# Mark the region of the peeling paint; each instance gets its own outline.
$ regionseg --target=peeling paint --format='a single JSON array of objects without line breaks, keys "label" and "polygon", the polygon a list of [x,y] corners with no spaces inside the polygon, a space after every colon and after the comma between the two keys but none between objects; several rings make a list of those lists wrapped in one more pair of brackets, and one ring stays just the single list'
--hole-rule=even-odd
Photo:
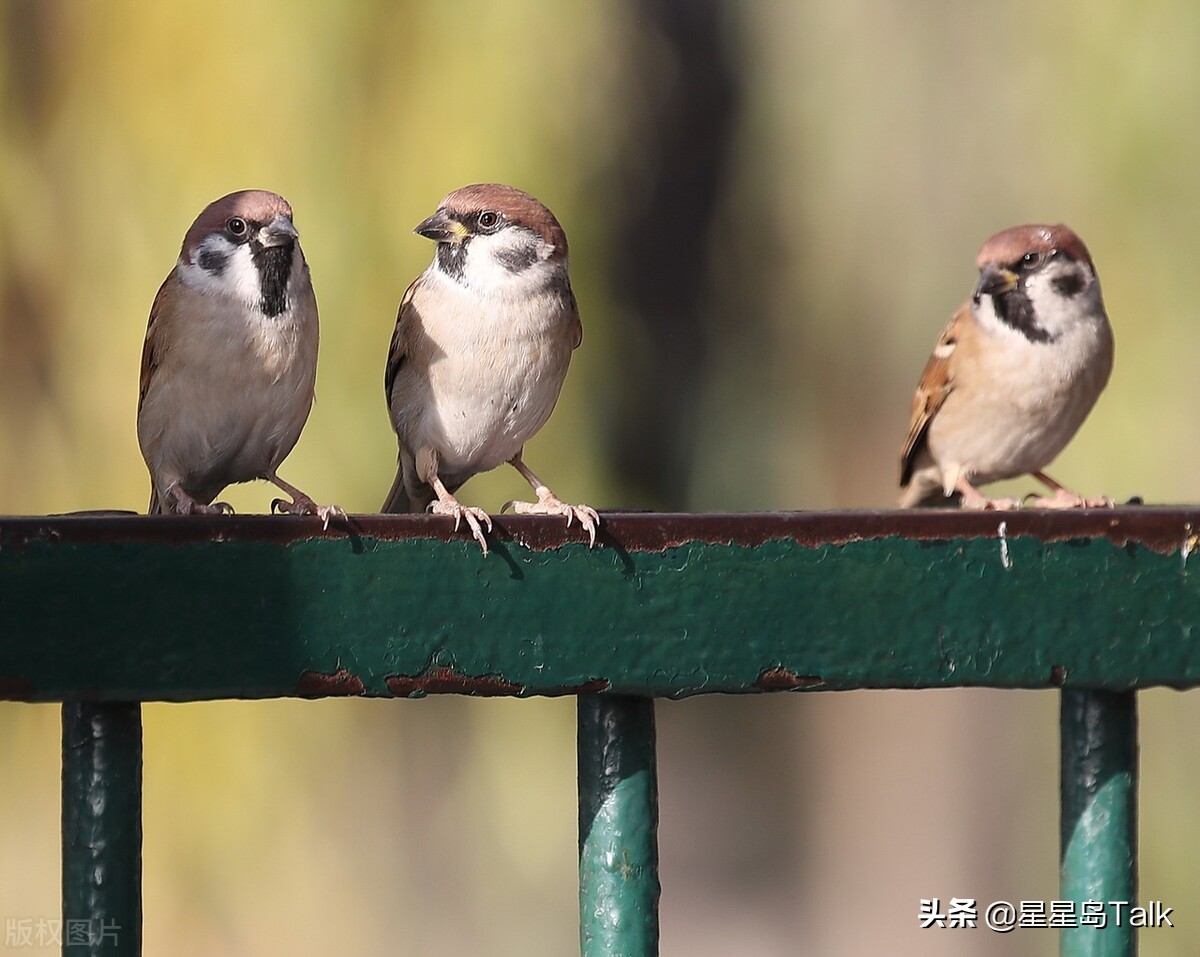
[{"label": "peeling paint", "polygon": [[1002,566],[1007,570],[1012,568],[1012,563],[1009,551],[1007,536],[1007,521],[1001,521],[997,529],[1000,545],[1000,554]]},{"label": "peeling paint", "polygon": [[365,694],[364,682],[358,676],[351,673],[343,667],[332,673],[324,673],[310,670],[302,672],[297,683],[296,694],[302,697],[354,696]]},{"label": "peeling paint", "polygon": [[1182,565],[1186,571],[1187,560],[1200,544],[1200,536],[1193,532],[1193,524],[1189,522],[1184,525],[1184,538],[1180,549]]},{"label": "peeling paint", "polygon": [[612,688],[611,680],[598,678],[573,686],[564,686],[548,690],[543,693],[547,696],[563,696],[604,693]]},{"label": "peeling paint", "polygon": [[503,696],[518,695],[524,690],[522,686],[494,675],[473,676],[462,674],[448,666],[431,666],[419,675],[391,675],[384,680],[393,696],[406,698],[421,697],[430,694],[464,694],[476,696]]},{"label": "peeling paint", "polygon": [[[791,540],[805,547],[837,546],[896,537],[926,541],[987,538],[995,535],[994,516],[982,511],[943,509],[694,514],[601,512],[603,520],[596,545],[630,552],[659,553],[694,542],[755,547],[771,541]],[[332,521],[326,530],[319,517],[282,515],[152,516],[107,512],[64,515],[0,517],[0,549],[19,548],[37,541],[61,540],[70,543],[148,542],[179,545],[213,541],[291,544],[317,539],[348,540],[356,552],[362,551],[365,539],[390,542],[410,540],[462,541],[443,516],[362,514]],[[1054,510],[1031,509],[1014,512],[1006,518],[1007,536],[1030,536],[1045,542],[1104,537],[1119,547],[1133,542],[1168,556],[1179,550],[1185,527],[1200,525],[1200,509],[1177,507],[1122,506],[1115,509]],[[494,540],[534,551],[549,551],[571,546],[587,547],[555,516],[495,516]]]},{"label": "peeling paint", "polygon": [[788,669],[781,666],[761,672],[754,684],[760,690],[769,692],[799,690],[808,690],[821,688],[827,683],[820,676],[799,675]]},{"label": "peeling paint", "polygon": [[0,677],[0,700],[23,701],[33,700],[35,693],[34,683],[26,679],[13,677]]}]

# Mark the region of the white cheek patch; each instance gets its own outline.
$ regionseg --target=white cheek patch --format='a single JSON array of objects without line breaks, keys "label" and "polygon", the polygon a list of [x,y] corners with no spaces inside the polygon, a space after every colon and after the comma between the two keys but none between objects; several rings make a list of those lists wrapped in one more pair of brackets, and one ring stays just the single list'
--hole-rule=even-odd
[{"label": "white cheek patch", "polygon": [[[1029,298],[1035,307],[1040,325],[1055,338],[1083,323],[1087,323],[1100,307],[1098,284],[1086,269],[1074,264],[1054,264],[1029,279],[1027,287]],[[1082,287],[1074,296],[1068,296],[1054,284],[1065,279],[1078,279]]]},{"label": "white cheek patch", "polygon": [[488,249],[491,256],[514,272],[518,272],[548,258],[554,252],[554,246],[545,242],[537,235],[526,229],[509,227],[489,236],[479,236],[475,241]]},{"label": "white cheek patch", "polygon": [[181,278],[190,287],[204,294],[232,297],[252,306],[258,305],[262,297],[261,281],[248,245],[234,245],[219,234],[212,234],[204,239],[196,252],[194,262],[181,261]]},{"label": "white cheek patch", "polygon": [[540,292],[554,277],[557,269],[549,260],[555,249],[525,229],[509,228],[488,236],[480,235],[472,238],[467,248],[459,283],[485,295],[505,297],[521,297]]}]

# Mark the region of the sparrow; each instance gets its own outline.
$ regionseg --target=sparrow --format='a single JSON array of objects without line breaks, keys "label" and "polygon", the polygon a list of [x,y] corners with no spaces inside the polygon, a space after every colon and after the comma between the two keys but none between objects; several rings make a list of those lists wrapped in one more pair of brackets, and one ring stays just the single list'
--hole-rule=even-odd
[{"label": "sparrow", "polygon": [[137,422],[138,442],[151,476],[150,514],[219,514],[233,512],[227,503],[213,501],[227,485],[265,478],[289,495],[292,501],[277,499],[271,505],[283,512],[319,515],[327,525],[331,515],[345,515],[337,506],[322,506],[278,476],[276,469],[296,444],[313,402],[319,332],[317,304],[290,206],[280,195],[260,189],[227,194],[206,207],[185,234],[178,259],[152,303],[142,354]]},{"label": "sparrow", "polygon": [[401,301],[387,359],[384,383],[391,421],[400,445],[396,478],[381,511],[388,513],[428,511],[454,517],[456,531],[464,520],[485,554],[489,551],[482,527],[493,528],[486,511],[459,503],[453,493],[471,477],[509,462],[532,487],[538,501],[506,503],[518,514],[552,514],[578,521],[594,544],[599,516],[590,506],[564,504],[523,461],[523,447],[546,423],[558,399],[573,351],[582,340],[582,325],[569,278],[567,236],[551,210],[526,192],[500,184],[475,184],[451,192],[413,232],[437,243],[432,262],[409,286]]},{"label": "sparrow", "polygon": [[1086,499],[1055,481],[1044,471],[1079,429],[1108,381],[1113,363],[1114,343],[1094,263],[1083,241],[1066,225],[1019,225],[991,236],[978,253],[979,279],[971,298],[958,309],[938,339],[913,398],[910,423],[901,454],[901,508],[930,503],[958,492],[963,508],[1013,508],[1022,504],[1017,499],[987,499],[976,486],[1031,473],[1053,493],[1033,500],[1037,507],[1088,507],[1113,505],[1109,498]]}]

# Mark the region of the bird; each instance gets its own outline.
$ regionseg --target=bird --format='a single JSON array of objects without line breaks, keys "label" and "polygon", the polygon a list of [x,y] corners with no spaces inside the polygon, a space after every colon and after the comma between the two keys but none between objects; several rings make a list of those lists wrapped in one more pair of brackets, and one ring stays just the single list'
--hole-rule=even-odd
[{"label": "bird", "polygon": [[485,510],[461,504],[453,494],[471,477],[509,462],[534,490],[537,502],[508,502],[503,508],[519,514],[550,514],[579,522],[594,546],[600,516],[591,506],[566,504],[524,463],[523,447],[546,423],[557,401],[573,352],[582,342],[582,324],[569,278],[567,236],[552,212],[531,194],[507,185],[484,183],[465,186],[448,194],[414,232],[437,243],[431,263],[408,287],[402,298],[388,352],[384,381],[389,414],[399,445],[397,474],[381,510],[386,513],[427,512],[454,517],[456,531],[464,521],[486,556],[489,547],[482,528],[492,529],[491,519]]},{"label": "bird", "polygon": [[150,514],[222,514],[234,511],[227,503],[213,501],[229,485],[264,478],[292,498],[273,500],[272,511],[319,515],[327,527],[331,516],[346,514],[338,507],[321,505],[279,477],[276,469],[296,444],[313,404],[319,333],[317,303],[290,204],[275,192],[253,189],[230,193],[205,206],[184,236],[178,260],[159,289],[151,307],[142,354],[137,420],[138,442],[151,477]]},{"label": "bird", "polygon": [[1113,506],[1108,497],[1085,498],[1046,475],[1045,470],[1076,433],[1109,381],[1114,359],[1114,341],[1093,259],[1083,241],[1067,225],[1032,225],[1008,228],[987,239],[976,258],[980,276],[972,295],[954,314],[937,341],[914,395],[908,431],[901,452],[901,508],[935,503],[957,493],[965,509],[1007,509],[1021,506],[1020,499],[986,497],[977,486],[1029,474],[1044,484],[1052,494],[1034,498],[1033,506],[1055,508]]}]

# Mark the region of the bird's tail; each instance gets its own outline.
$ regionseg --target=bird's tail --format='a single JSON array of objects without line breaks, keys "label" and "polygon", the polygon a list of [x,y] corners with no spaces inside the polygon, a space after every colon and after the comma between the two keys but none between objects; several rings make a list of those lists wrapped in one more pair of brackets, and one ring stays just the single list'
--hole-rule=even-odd
[{"label": "bird's tail", "polygon": [[920,481],[917,475],[907,485],[903,487],[898,502],[898,507],[903,509],[914,508],[957,508],[961,501],[961,494],[956,491],[947,497],[939,484]]},{"label": "bird's tail", "polygon": [[380,510],[383,514],[423,513],[435,497],[432,488],[428,486],[422,486],[420,495],[415,497],[410,495],[404,481],[403,468],[399,467],[394,482]]},{"label": "bird's tail", "polygon": [[398,468],[394,482],[385,500],[380,509],[381,513],[388,514],[394,514],[407,513],[411,511],[408,495],[404,485],[402,469]]}]

